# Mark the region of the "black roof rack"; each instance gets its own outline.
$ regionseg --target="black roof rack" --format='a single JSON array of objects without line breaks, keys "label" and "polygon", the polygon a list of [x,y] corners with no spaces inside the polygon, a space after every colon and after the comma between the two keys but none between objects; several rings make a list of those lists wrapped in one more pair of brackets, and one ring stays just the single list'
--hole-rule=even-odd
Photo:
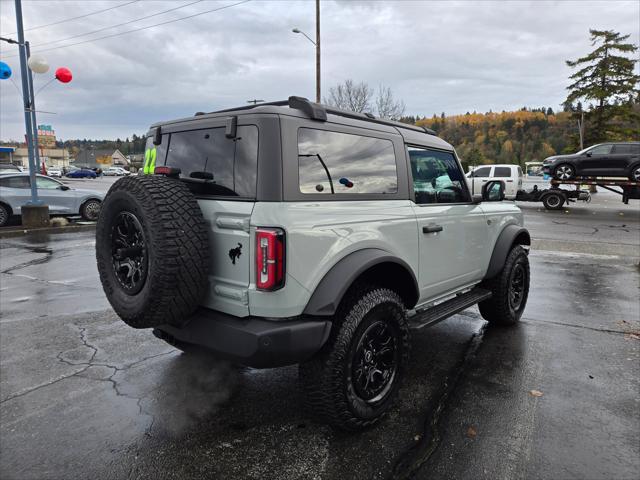
[{"label": "black roof rack", "polygon": [[373,122],[379,124],[418,131],[437,136],[435,131],[426,127],[420,127],[415,125],[407,124],[395,121],[377,118],[370,113],[358,113],[325,106],[311,101],[303,97],[292,96],[287,100],[261,103],[234,108],[219,110],[211,113],[220,113],[244,111],[264,106],[286,106],[304,112],[310,119],[321,121],[326,121],[328,113],[348,118]]}]

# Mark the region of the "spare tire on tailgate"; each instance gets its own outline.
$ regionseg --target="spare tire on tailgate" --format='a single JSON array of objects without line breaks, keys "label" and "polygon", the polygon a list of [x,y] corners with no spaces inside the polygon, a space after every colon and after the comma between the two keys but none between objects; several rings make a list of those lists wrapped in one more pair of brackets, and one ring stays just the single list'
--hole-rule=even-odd
[{"label": "spare tire on tailgate", "polygon": [[124,177],[113,184],[102,204],[96,232],[96,253],[98,269],[103,288],[111,305],[124,322],[135,328],[145,328],[168,324],[182,326],[202,299],[206,289],[209,258],[208,236],[205,221],[195,198],[184,183],[158,175]]}]

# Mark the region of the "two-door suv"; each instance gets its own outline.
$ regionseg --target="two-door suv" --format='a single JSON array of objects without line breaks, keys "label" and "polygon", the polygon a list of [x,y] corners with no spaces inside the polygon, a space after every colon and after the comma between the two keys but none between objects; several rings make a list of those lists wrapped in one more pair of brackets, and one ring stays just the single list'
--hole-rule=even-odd
[{"label": "two-door suv", "polygon": [[480,195],[471,196],[454,148],[427,129],[322,106],[297,96],[285,101],[214,112],[153,125],[148,133],[145,170],[151,174],[121,178],[110,188],[102,207],[97,228],[96,250],[99,273],[106,295],[117,314],[133,328],[152,328],[155,335],[186,352],[203,347],[237,363],[258,368],[297,364],[310,406],[321,419],[340,429],[355,430],[374,424],[390,408],[409,363],[410,330],[434,323],[478,303],[482,317],[495,324],[515,324],[523,314],[529,289],[528,237],[519,208],[505,201],[502,181],[487,181]]}]

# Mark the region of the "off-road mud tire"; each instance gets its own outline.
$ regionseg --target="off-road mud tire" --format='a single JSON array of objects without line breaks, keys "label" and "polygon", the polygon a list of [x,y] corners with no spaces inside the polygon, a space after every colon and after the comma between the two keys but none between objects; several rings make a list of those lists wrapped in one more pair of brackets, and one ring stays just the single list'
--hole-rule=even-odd
[{"label": "off-road mud tire", "polygon": [[[206,291],[209,260],[208,234],[205,221],[195,198],[181,181],[152,175],[124,177],[115,182],[103,201],[96,229],[96,254],[99,273],[105,294],[114,309],[124,322],[135,328],[147,328],[167,324],[182,326],[197,307]],[[136,287],[139,291],[127,290],[117,276],[114,261],[113,232],[118,219],[131,213],[139,223],[145,244],[146,266],[144,283]]]},{"label": "off-road mud tire", "polygon": [[[526,306],[529,290],[530,272],[527,252],[521,245],[515,245],[508,254],[502,271],[494,278],[484,282],[483,287],[492,292],[492,297],[479,303],[478,307],[483,318],[493,325],[514,325],[519,321]],[[522,286],[521,297],[517,307],[515,309],[510,297],[514,281],[514,275],[522,276]]]},{"label": "off-road mud tire", "polygon": [[[355,287],[346,295],[334,317],[333,327],[329,338],[319,353],[309,361],[300,365],[299,370],[300,379],[305,391],[307,405],[320,421],[327,423],[338,430],[355,431],[374,425],[386,414],[393,404],[409,361],[410,347],[410,335],[404,303],[398,294],[391,289],[372,286]],[[358,344],[368,328],[375,323],[379,323],[383,317],[395,337],[395,344],[398,349],[395,374],[386,393],[376,403],[368,403],[357,394],[352,381],[352,365]]]}]

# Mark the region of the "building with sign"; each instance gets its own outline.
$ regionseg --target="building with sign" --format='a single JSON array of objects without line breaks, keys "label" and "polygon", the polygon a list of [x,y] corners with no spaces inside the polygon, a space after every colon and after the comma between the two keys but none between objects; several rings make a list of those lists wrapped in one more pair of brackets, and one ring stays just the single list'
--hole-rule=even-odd
[{"label": "building with sign", "polygon": [[39,147],[44,148],[51,149],[55,148],[56,144],[56,139],[55,132],[51,125],[38,125],[37,130],[37,139]]}]

